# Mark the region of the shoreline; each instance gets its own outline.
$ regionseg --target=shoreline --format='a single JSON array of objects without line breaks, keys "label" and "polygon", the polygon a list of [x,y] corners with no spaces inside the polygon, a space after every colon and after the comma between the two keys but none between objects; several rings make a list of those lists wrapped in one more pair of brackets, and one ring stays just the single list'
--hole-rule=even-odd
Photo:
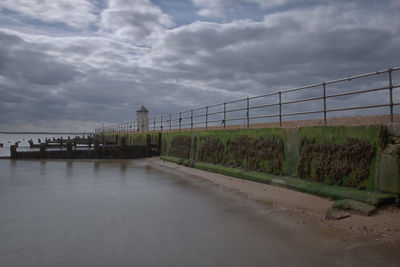
[{"label": "shoreline", "polygon": [[143,160],[152,166],[194,176],[233,192],[241,195],[253,201],[275,208],[276,212],[288,217],[292,222],[303,225],[322,234],[330,236],[335,239],[339,238],[344,241],[349,241],[355,238],[361,238],[365,244],[375,246],[386,245],[394,249],[391,245],[392,243],[400,244],[400,208],[394,206],[394,205],[378,208],[374,215],[368,216],[353,214],[350,217],[338,220],[325,220],[326,212],[332,205],[335,201],[273,185],[263,184],[196,169],[161,160],[159,157],[148,158]]}]

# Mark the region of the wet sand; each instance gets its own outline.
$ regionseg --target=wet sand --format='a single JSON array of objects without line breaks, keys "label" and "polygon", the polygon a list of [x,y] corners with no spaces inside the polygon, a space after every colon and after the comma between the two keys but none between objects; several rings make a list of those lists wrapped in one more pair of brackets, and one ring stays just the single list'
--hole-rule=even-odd
[{"label": "wet sand", "polygon": [[277,186],[268,185],[240,179],[187,167],[164,161],[157,158],[146,159],[151,165],[169,169],[178,172],[192,175],[200,179],[204,179],[227,190],[235,193],[268,206],[275,208],[273,212],[289,217],[292,222],[296,223],[320,233],[349,243],[356,242],[357,246],[376,247],[384,247],[389,250],[400,252],[400,208],[393,205],[380,208],[373,216],[367,216],[352,214],[350,217],[339,220],[325,220],[326,210],[331,207],[334,201],[316,196],[302,193]]}]

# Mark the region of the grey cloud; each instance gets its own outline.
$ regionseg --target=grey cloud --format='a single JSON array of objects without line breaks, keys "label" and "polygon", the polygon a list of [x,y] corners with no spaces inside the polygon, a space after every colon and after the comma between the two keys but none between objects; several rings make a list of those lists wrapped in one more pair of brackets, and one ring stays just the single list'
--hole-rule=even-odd
[{"label": "grey cloud", "polygon": [[57,22],[64,23],[75,28],[86,28],[97,20],[97,16],[94,14],[96,10],[95,6],[89,0],[63,0],[51,1],[29,0],[2,0],[0,3],[0,11],[6,9],[15,11],[26,16],[46,22]]},{"label": "grey cloud", "polygon": [[[192,0],[194,5],[199,8],[198,14],[205,17],[224,17],[227,9],[231,9],[237,7],[241,5],[250,4],[256,4],[260,7],[264,9],[274,8],[290,3],[295,3],[297,0],[244,0],[246,1],[240,0]],[[314,2],[309,0],[301,1],[299,3],[306,2]]]},{"label": "grey cloud", "polygon": [[73,80],[81,75],[75,68],[74,66],[64,63],[59,59],[53,56],[47,54],[41,51],[36,51],[29,48],[30,44],[25,42],[20,38],[13,35],[2,33],[0,36],[0,41],[13,44],[0,47],[0,58],[2,59],[0,65],[0,74],[7,79],[13,79],[15,82],[19,80],[28,82],[33,84],[52,85],[56,85],[68,82]]},{"label": "grey cloud", "polygon": [[168,27],[174,24],[167,14],[163,13],[160,8],[154,5],[149,0],[132,0],[128,1],[110,0],[108,8],[102,11],[100,25],[102,31],[110,33],[121,39],[126,39],[138,44],[147,44],[152,41]]},{"label": "grey cloud", "polygon": [[[177,78],[200,80],[209,85],[230,90],[243,90],[241,86],[234,86],[242,79],[253,81],[254,93],[258,92],[261,84],[264,88],[280,86],[293,86],[311,83],[331,77],[339,77],[356,70],[360,72],[369,71],[396,65],[399,59],[393,52],[392,48],[400,44],[393,27],[388,26],[391,19],[387,18],[385,23],[386,27],[379,27],[357,23],[348,25],[346,20],[341,22],[336,17],[351,17],[355,20],[365,20],[364,16],[373,20],[376,10],[372,10],[331,8],[326,11],[323,7],[310,10],[288,12],[273,15],[272,19],[267,16],[264,22],[236,21],[226,24],[199,22],[170,31],[161,44],[158,54],[153,55],[153,62],[169,69],[169,73]],[[329,21],[337,23],[331,28],[320,27],[317,23],[329,24]],[[233,87],[227,88],[227,83]]]},{"label": "grey cloud", "polygon": [[[164,114],[270,92],[385,68],[398,65],[400,57],[397,51],[400,46],[399,29],[393,21],[398,21],[400,14],[383,6],[366,6],[356,3],[348,4],[344,1],[298,9],[290,9],[267,15],[263,21],[257,22],[251,19],[221,23],[200,21],[170,29],[169,17],[149,1],[111,1],[101,15],[100,30],[70,36],[58,37],[8,31],[0,31],[1,46],[0,51],[0,87],[1,101],[0,110],[4,116],[0,120],[0,126],[8,124],[6,118],[25,123],[51,121],[48,127],[61,127],[62,122],[69,126],[83,127],[84,123],[75,120],[103,123],[134,121],[136,109],[143,104],[154,114]],[[311,91],[287,97],[302,97],[313,96]],[[355,98],[348,98],[349,103],[355,103]],[[143,41],[147,47],[136,46]],[[318,107],[318,104],[310,104],[308,108]],[[342,89],[330,87],[330,92]],[[366,102],[373,98],[361,99]],[[364,88],[365,84],[359,84],[360,88]]]}]

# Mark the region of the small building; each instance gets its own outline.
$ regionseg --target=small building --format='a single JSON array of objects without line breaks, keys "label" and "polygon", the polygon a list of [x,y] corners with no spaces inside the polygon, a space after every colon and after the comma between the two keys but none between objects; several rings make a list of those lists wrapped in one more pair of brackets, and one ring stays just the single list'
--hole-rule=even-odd
[{"label": "small building", "polygon": [[142,105],[140,109],[137,110],[137,131],[142,132],[147,132],[149,129],[149,122],[148,115],[149,111]]}]

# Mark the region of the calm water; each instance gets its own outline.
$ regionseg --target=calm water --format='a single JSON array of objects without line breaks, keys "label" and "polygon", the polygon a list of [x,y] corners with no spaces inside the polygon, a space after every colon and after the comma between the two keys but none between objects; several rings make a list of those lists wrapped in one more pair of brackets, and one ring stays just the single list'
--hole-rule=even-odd
[{"label": "calm water", "polygon": [[349,247],[341,248],[341,242],[322,238],[288,222],[270,212],[265,205],[258,204],[197,178],[151,167],[143,161],[22,161],[0,160],[0,266],[38,266],[42,267],[69,266],[349,266],[375,266],[384,262],[388,266],[395,261],[378,253],[372,253]]}]

